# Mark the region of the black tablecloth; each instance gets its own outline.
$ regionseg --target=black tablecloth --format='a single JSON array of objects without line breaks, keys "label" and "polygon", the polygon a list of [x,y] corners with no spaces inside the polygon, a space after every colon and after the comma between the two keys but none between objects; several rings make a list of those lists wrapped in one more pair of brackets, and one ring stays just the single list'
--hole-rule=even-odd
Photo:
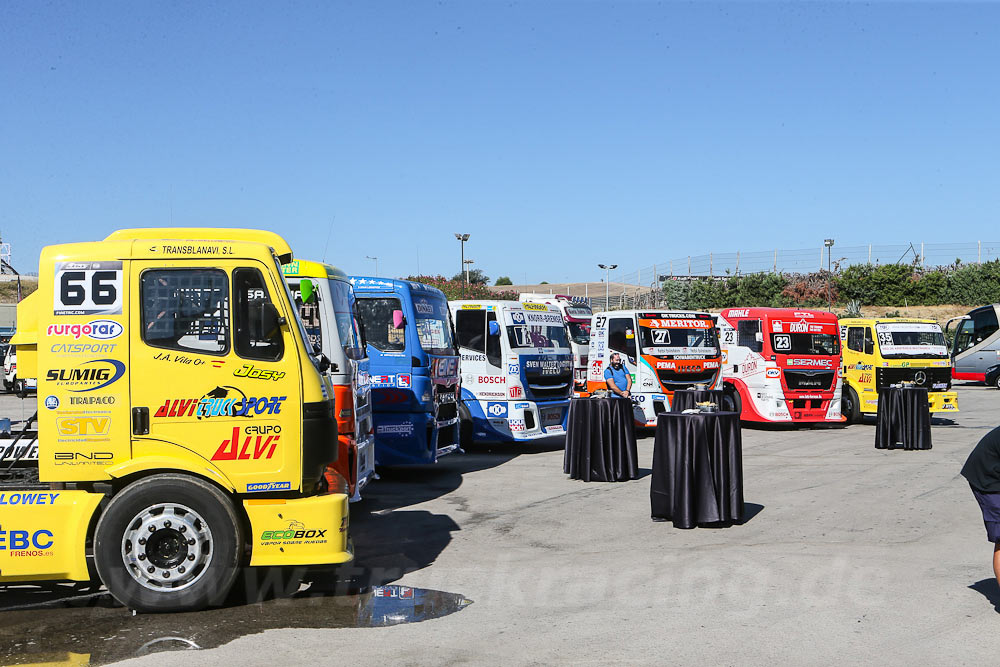
[{"label": "black tablecloth", "polygon": [[659,415],[655,435],[650,497],[652,518],[671,519],[677,528],[691,528],[699,524],[741,521],[744,511],[741,434],[739,416],[735,411],[695,414],[663,413]]},{"label": "black tablecloth", "polygon": [[564,458],[564,470],[571,478],[586,481],[626,481],[638,478],[638,461],[632,404],[629,400],[618,398],[580,398],[571,400],[569,409]]},{"label": "black tablecloth", "polygon": [[671,403],[671,412],[682,412],[683,410],[697,408],[696,403],[708,401],[715,403],[720,411],[731,410],[735,409],[732,399],[723,390],[678,390],[673,392],[673,397]]},{"label": "black tablecloth", "polygon": [[874,446],[879,449],[892,449],[919,450],[932,448],[928,392],[927,388],[911,387],[900,388],[888,387],[879,391],[877,414],[877,426]]}]

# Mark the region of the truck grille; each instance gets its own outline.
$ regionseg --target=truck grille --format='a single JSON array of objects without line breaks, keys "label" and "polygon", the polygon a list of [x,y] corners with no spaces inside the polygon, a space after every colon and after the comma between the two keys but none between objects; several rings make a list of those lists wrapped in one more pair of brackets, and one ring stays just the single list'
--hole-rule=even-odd
[{"label": "truck grille", "polygon": [[827,390],[831,387],[835,373],[835,371],[798,371],[784,370],[784,376],[786,385],[789,390],[803,390],[810,391]]},{"label": "truck grille", "polygon": [[715,380],[718,369],[713,369],[703,370],[695,372],[689,372],[681,373],[674,370],[667,370],[659,369],[657,372],[658,379],[667,390],[672,390],[686,387],[697,384],[713,384]]},{"label": "truck grille", "polygon": [[525,377],[527,381],[527,390],[529,397],[535,400],[562,399],[569,397],[572,393],[573,387],[573,378],[571,370],[555,375],[545,376],[525,371]]},{"label": "truck grille", "polygon": [[912,382],[918,386],[931,390],[934,384],[946,384],[946,391],[951,385],[951,368],[886,368],[878,367],[876,371],[876,387],[880,389],[905,381]]}]

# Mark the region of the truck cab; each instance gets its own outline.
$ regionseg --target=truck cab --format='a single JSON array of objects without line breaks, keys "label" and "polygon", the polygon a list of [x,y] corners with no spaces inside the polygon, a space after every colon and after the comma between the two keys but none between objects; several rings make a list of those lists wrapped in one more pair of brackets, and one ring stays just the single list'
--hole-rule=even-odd
[{"label": "truck cab", "polygon": [[951,363],[945,337],[935,320],[903,318],[846,318],[839,321],[842,353],[843,399],[842,413],[848,422],[859,422],[864,415],[877,413],[879,392],[886,387],[904,382],[928,389],[930,412],[958,412],[957,392],[951,391]]},{"label": "truck cab", "polygon": [[563,318],[574,360],[574,396],[581,397],[589,395],[587,391],[587,377],[591,324],[593,314],[589,305],[582,302],[573,301],[571,297],[563,295],[529,294],[520,294],[519,300],[523,303],[535,303],[557,306]]},{"label": "truck cab", "polygon": [[439,457],[458,451],[460,446],[458,429],[459,363],[446,297],[440,290],[417,282],[358,276],[350,278],[357,297],[357,311],[366,340],[371,369],[371,391],[375,433],[375,460],[378,465],[392,466],[434,463]]},{"label": "truck cab", "polygon": [[450,305],[455,323],[457,341],[462,357],[462,398],[463,438],[472,441],[521,441],[565,434],[565,423],[573,387],[573,358],[561,313],[555,306],[511,301],[451,301]]},{"label": "truck cab", "polygon": [[295,300],[311,345],[327,358],[322,364],[332,384],[337,407],[339,451],[338,459],[332,470],[346,480],[352,501],[360,500],[360,491],[375,477],[374,428],[371,407],[370,364],[357,322],[355,293],[348,277],[344,272],[331,265],[304,260],[294,260],[282,266],[283,274]]},{"label": "truck cab", "polygon": [[619,353],[625,370],[632,378],[632,394],[635,400],[634,416],[636,425],[654,427],[659,413],[669,411],[674,391],[703,385],[711,390],[721,388],[719,341],[714,322],[708,313],[693,311],[672,311],[619,310],[595,313],[592,320],[588,388],[590,392],[606,388],[605,373],[611,353]]},{"label": "truck cab", "polygon": [[37,461],[32,475],[0,476],[2,541],[0,545],[0,582],[50,580],[89,581],[93,570],[112,595],[129,608],[146,611],[190,611],[223,602],[241,567],[336,564],[350,561],[347,494],[327,492],[322,471],[337,458],[335,410],[328,381],[319,372],[296,309],[281,274],[280,264],[293,258],[287,243],[276,234],[253,229],[124,229],[99,242],[65,244],[43,248],[39,263],[39,289],[18,305],[18,331],[12,343],[17,346],[21,376],[37,378]]},{"label": "truck cab", "polygon": [[726,390],[731,393],[743,421],[766,422],[841,422],[841,351],[837,316],[827,311],[784,308],[728,308],[721,312],[718,319],[723,356],[723,376]]}]

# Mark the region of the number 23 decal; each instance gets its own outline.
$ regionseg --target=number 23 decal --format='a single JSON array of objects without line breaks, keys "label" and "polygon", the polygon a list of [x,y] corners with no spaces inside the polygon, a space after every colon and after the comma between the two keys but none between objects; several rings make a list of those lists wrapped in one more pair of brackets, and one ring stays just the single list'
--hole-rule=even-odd
[{"label": "number 23 decal", "polygon": [[122,263],[118,261],[92,261],[90,262],[57,262],[54,283],[54,315],[110,315],[122,313]]}]

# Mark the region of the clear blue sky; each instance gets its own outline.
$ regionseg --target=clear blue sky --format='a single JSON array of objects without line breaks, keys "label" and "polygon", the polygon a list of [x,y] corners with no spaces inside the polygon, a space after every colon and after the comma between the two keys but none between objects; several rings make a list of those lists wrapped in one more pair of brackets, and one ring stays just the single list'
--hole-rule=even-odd
[{"label": "clear blue sky", "polygon": [[350,272],[370,273],[377,254],[382,275],[458,272],[457,230],[473,234],[466,251],[488,275],[555,281],[601,278],[596,262],[613,260],[629,270],[692,253],[818,246],[830,234],[841,244],[968,240],[997,236],[1000,150],[1000,4],[861,3],[487,2],[53,2],[7,0],[0,5],[0,234],[14,245],[16,267],[34,272],[40,246],[61,241],[92,240],[123,226],[251,226],[279,230],[303,258],[321,258],[333,222],[326,258]]}]

